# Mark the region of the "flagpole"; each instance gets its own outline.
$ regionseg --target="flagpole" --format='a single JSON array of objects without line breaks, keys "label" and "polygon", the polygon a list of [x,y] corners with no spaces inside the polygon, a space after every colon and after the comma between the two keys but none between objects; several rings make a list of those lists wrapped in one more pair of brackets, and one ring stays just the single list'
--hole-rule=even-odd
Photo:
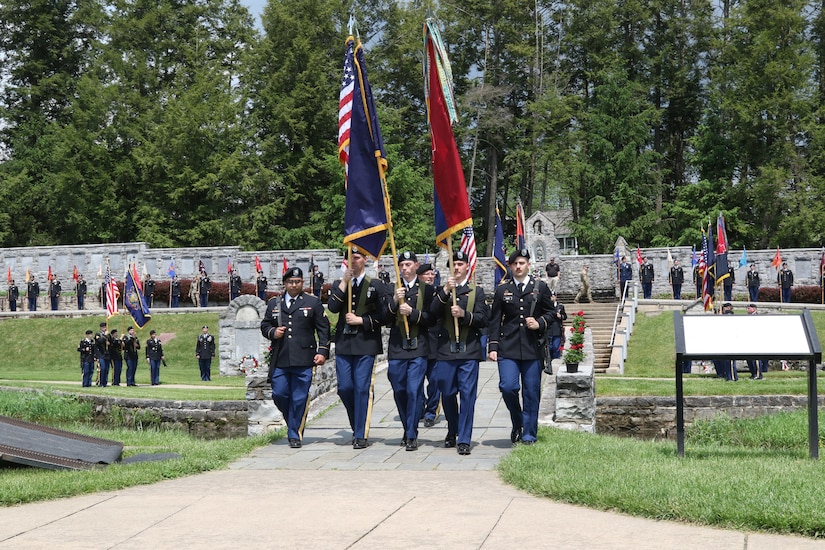
[{"label": "flagpole", "polygon": [[[398,256],[394,236],[393,224],[392,220],[389,196],[384,168],[380,160],[381,151],[376,149],[375,153],[379,176],[382,186],[383,198],[388,229],[388,233],[395,272],[397,285],[396,289],[402,288],[402,282],[398,260]],[[405,335],[408,340],[410,339],[410,332],[408,316],[402,315]]]},{"label": "flagpole", "polygon": [[[448,263],[450,274],[454,276],[454,264],[452,246],[452,238],[450,234],[447,238]],[[459,326],[457,317],[453,316],[455,331],[455,340],[458,347],[460,343]],[[451,293],[453,306],[457,306],[457,288],[455,285]]]}]

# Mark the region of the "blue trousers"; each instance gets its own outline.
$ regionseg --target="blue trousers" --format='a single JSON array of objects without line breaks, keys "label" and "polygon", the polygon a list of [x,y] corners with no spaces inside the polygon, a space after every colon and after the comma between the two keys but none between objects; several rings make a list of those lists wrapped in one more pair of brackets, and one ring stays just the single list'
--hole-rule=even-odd
[{"label": "blue trousers", "polygon": [[561,354],[560,350],[561,344],[561,335],[553,336],[548,336],[549,351],[551,359],[557,359],[561,358]]},{"label": "blue trousers", "polygon": [[29,296],[31,297],[28,297],[28,303],[29,311],[36,311],[37,307],[37,298],[33,296]]},{"label": "blue trousers", "polygon": [[180,296],[174,296],[174,294],[171,298],[171,307],[174,308],[178,308],[179,304]]},{"label": "blue trousers", "polygon": [[723,285],[723,292],[724,300],[727,301],[731,301],[732,299],[732,285],[730,286]]},{"label": "blue trousers", "polygon": [[680,284],[674,284],[672,285],[673,293],[673,297],[678,300],[681,299],[681,289],[682,285]]},{"label": "blue trousers", "polygon": [[272,397],[276,406],[282,414],[286,422],[288,431],[288,439],[302,439],[308,409],[309,395],[313,374],[313,367],[295,367],[281,368],[275,367],[271,379]]},{"label": "blue trousers", "polygon": [[199,295],[200,299],[200,307],[204,308],[208,306],[208,293],[202,293]]},{"label": "blue trousers", "polygon": [[748,287],[749,297],[750,301],[753,302],[758,302],[759,287]]},{"label": "blue trousers", "polygon": [[394,398],[404,430],[404,437],[409,440],[418,438],[418,422],[423,404],[423,389],[424,379],[427,367],[427,357],[418,357],[410,359],[389,359],[387,375],[393,391]]},{"label": "blue trousers", "polygon": [[346,410],[354,438],[361,439],[368,439],[370,418],[373,399],[374,370],[375,356],[369,355],[336,355],[336,371],[338,382],[338,394]]},{"label": "blue trousers", "polygon": [[428,359],[425,377],[427,383],[424,398],[424,418],[434,420],[437,415],[439,403],[441,399],[441,393],[438,385],[438,381],[435,376],[435,368],[437,361],[434,359]]},{"label": "blue trousers", "polygon": [[161,361],[160,359],[149,359],[151,384],[156,385],[160,384],[159,378]]},{"label": "blue trousers", "polygon": [[211,364],[212,360],[210,356],[209,358],[199,358],[198,360],[201,379],[203,381],[211,381]]},{"label": "blue trousers", "polygon": [[59,297],[55,296],[51,296],[50,299],[51,310],[53,311],[57,311],[59,307]]},{"label": "blue trousers", "polygon": [[791,301],[791,287],[786,287],[788,288],[783,287],[782,289],[781,287],[781,297],[782,303],[790,303]]},{"label": "blue trousers", "polygon": [[[523,441],[537,441],[538,413],[540,399],[541,377],[541,365],[539,360],[518,360],[499,358],[498,367],[500,379],[499,386],[503,400],[510,413],[513,429],[523,428]],[[519,395],[520,389],[522,398],[520,403]]]},{"label": "blue trousers", "polygon": [[652,283],[643,283],[641,284],[643,291],[643,298],[646,299],[650,299],[652,295]]},{"label": "blue trousers", "polygon": [[121,379],[123,361],[121,357],[121,359],[111,359],[111,364],[113,371],[113,385],[120,385]]},{"label": "blue trousers", "polygon": [[82,387],[88,387],[92,386],[92,378],[94,370],[94,362],[92,361],[81,363],[82,375]]},{"label": "blue trousers", "polygon": [[85,300],[85,296],[81,295],[77,295],[77,302],[78,310],[83,310],[84,308]]},{"label": "blue trousers", "polygon": [[136,357],[132,358],[127,357],[125,361],[127,366],[126,372],[126,376],[127,386],[131,386],[135,385],[135,378],[137,366],[138,361]]},{"label": "blue trousers", "polygon": [[747,363],[750,373],[752,377],[761,377],[768,369],[768,360],[748,360]]},{"label": "blue trousers", "polygon": [[[438,360],[436,367],[436,376],[442,396],[442,404],[448,427],[447,436],[456,436],[458,444],[464,443],[470,444],[472,440],[472,434],[475,404],[476,403],[479,371],[479,362],[475,360]],[[457,396],[460,395],[460,407]]]},{"label": "blue trousers", "polygon": [[110,364],[110,359],[106,358],[99,358],[98,360],[100,367],[100,375],[99,379],[98,386],[105,387],[108,385],[108,376]]}]

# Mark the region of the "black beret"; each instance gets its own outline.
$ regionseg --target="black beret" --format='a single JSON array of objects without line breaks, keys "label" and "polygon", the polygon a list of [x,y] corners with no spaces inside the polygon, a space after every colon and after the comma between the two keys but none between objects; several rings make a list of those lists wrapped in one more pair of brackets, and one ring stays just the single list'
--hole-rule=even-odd
[{"label": "black beret", "polygon": [[421,275],[434,269],[430,263],[425,263],[420,265],[416,272],[417,275]]},{"label": "black beret", "polygon": [[508,259],[508,264],[511,264],[515,262],[516,258],[523,257],[528,260],[530,259],[530,255],[528,250],[526,248],[522,248],[511,253]]},{"label": "black beret", "polygon": [[406,251],[399,254],[398,258],[398,262],[399,264],[404,261],[408,261],[417,262],[417,259],[416,254],[410,251]]},{"label": "black beret", "polygon": [[457,261],[468,262],[468,257],[463,251],[459,250],[453,253],[453,261]]},{"label": "black beret", "polygon": [[283,278],[283,282],[290,278],[299,278],[303,279],[303,272],[300,267],[294,267],[289,269],[284,273]]}]

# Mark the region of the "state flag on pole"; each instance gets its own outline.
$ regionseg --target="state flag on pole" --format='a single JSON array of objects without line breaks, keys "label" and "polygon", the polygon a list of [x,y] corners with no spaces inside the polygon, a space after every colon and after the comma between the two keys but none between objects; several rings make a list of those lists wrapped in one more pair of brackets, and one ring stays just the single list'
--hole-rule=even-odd
[{"label": "state flag on pole", "polygon": [[172,260],[169,267],[167,271],[167,275],[171,278],[173,278],[176,276],[176,272],[174,262],[174,260]]},{"label": "state flag on pole", "polygon": [[263,272],[262,264],[261,263],[257,255],[255,257],[255,263],[256,273],[259,272]]},{"label": "state flag on pole", "polygon": [[526,226],[523,206],[520,199],[517,201],[516,216],[516,239],[515,244],[518,251],[526,248],[525,226]]},{"label": "state flag on pole", "polygon": [[10,267],[9,265],[7,268],[7,282],[10,283],[12,282],[12,277]]},{"label": "state flag on pole", "polygon": [[126,274],[124,288],[124,305],[130,314],[138,328],[143,328],[151,319],[151,314],[149,308],[145,303],[143,294],[138,287],[137,283],[139,279],[136,270],[136,265],[133,264]]},{"label": "state flag on pole", "polygon": [[727,255],[728,243],[726,232],[725,221],[721,211],[717,219],[716,252],[715,272],[716,276],[716,284],[729,277],[729,268]]},{"label": "state flag on pole", "polygon": [[494,245],[493,256],[495,265],[494,282],[495,286],[497,286],[507,273],[506,260],[506,252],[504,242],[504,236],[501,217],[497,206],[496,209],[496,223]]},{"label": "state flag on pole", "polygon": [[380,257],[387,243],[388,217],[388,198],[385,192],[384,180],[387,167],[386,155],[371,88],[368,80],[363,49],[359,39],[357,43],[352,35],[347,38],[339,102],[339,132],[338,143],[339,161],[345,169],[346,195],[344,230],[344,245],[348,248],[353,246],[363,253],[375,259]]},{"label": "state flag on pole", "polygon": [[74,265],[73,273],[72,277],[76,285],[78,283],[79,279],[79,273],[76,265]]},{"label": "state flag on pole", "polygon": [[771,266],[775,267],[778,271],[780,268],[782,263],[781,252],[779,247],[778,246],[774,257],[771,263]]}]

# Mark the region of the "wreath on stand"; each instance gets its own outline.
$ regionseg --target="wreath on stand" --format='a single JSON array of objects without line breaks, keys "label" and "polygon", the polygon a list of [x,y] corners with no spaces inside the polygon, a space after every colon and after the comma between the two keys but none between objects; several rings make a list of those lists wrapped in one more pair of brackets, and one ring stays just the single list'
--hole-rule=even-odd
[{"label": "wreath on stand", "polygon": [[238,370],[242,373],[246,375],[254,374],[258,371],[259,365],[259,361],[253,356],[248,354],[241,357],[240,361],[238,365]]}]

